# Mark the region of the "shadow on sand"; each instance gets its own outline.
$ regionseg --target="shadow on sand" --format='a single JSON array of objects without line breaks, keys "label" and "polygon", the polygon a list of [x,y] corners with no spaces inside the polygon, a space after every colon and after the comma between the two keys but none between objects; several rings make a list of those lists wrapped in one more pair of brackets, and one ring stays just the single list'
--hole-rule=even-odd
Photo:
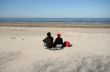
[{"label": "shadow on sand", "polygon": [[[63,50],[65,47],[61,48],[44,48],[46,49],[55,51],[53,50]],[[70,47],[74,46],[72,45],[71,43]]]},{"label": "shadow on sand", "polygon": [[63,50],[65,48],[46,48],[46,49],[54,51],[57,50]]}]

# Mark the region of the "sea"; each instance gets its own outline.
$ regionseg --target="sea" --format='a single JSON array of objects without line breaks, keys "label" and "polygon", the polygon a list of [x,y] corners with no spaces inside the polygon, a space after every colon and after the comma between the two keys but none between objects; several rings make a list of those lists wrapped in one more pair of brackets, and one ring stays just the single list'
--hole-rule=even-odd
[{"label": "sea", "polygon": [[81,24],[79,25],[88,24],[94,24],[98,25],[96,24],[101,25],[107,25],[105,24],[110,25],[110,18],[0,18],[0,22],[16,22],[14,23],[19,22],[32,22],[30,23],[34,22],[43,23],[47,22],[45,23],[56,24],[60,24],[58,23],[63,24]]}]

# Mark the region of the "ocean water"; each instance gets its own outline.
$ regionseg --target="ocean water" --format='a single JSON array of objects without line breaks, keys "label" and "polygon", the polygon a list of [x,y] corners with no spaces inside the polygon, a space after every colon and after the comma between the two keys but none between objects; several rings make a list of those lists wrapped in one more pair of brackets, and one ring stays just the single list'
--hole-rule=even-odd
[{"label": "ocean water", "polygon": [[0,18],[0,22],[37,22],[44,23],[45,22],[53,24],[61,23],[64,24],[106,24],[110,25],[110,18]]}]

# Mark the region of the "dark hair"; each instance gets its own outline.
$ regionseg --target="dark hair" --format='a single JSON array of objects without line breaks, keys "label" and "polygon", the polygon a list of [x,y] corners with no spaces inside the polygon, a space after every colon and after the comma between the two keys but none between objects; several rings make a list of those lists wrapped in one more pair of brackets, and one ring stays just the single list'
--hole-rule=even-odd
[{"label": "dark hair", "polygon": [[51,33],[49,32],[48,31],[47,36],[51,36]]}]

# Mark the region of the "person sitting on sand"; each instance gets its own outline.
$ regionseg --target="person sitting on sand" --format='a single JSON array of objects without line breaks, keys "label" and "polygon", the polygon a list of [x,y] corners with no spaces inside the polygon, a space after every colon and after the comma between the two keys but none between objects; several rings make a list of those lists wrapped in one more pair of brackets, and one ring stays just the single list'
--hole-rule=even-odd
[{"label": "person sitting on sand", "polygon": [[57,34],[57,37],[54,42],[54,47],[62,49],[60,48],[63,48],[63,39],[61,38],[61,34]]},{"label": "person sitting on sand", "polygon": [[53,46],[53,37],[52,37],[50,32],[48,32],[47,35],[47,37],[43,40],[44,44],[44,46],[48,48],[52,48]]}]

